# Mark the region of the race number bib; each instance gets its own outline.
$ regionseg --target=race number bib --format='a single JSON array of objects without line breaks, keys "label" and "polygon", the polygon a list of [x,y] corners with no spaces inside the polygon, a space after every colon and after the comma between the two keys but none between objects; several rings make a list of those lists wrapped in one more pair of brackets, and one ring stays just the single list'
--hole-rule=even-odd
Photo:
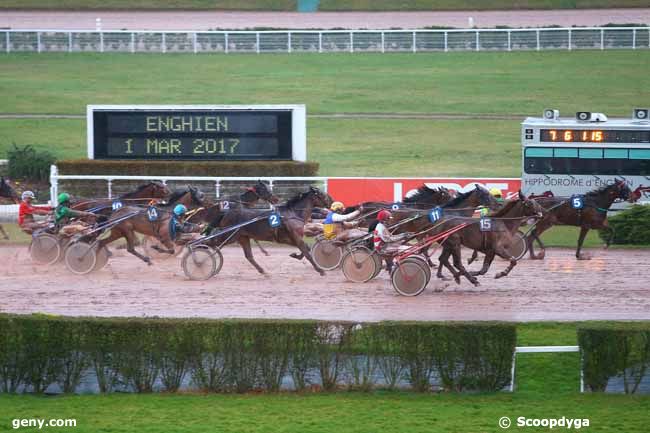
[{"label": "race number bib", "polygon": [[230,202],[226,200],[224,201],[222,201],[221,204],[222,210],[230,210]]},{"label": "race number bib", "polygon": [[112,210],[115,211],[116,211],[123,207],[123,203],[120,201],[114,201],[111,206]]},{"label": "race number bib", "polygon": [[271,228],[278,228],[281,224],[281,216],[277,213],[272,213],[268,218],[268,222]]},{"label": "race number bib", "polygon": [[439,207],[437,207],[430,210],[428,215],[429,217],[429,221],[433,223],[438,221],[442,218],[443,214],[443,209]]},{"label": "race number bib", "polygon": [[483,217],[480,220],[480,231],[483,232],[488,232],[492,231],[493,228],[493,224],[491,218]]},{"label": "race number bib", "polygon": [[583,209],[584,207],[584,196],[582,195],[575,195],[571,197],[571,205],[573,209]]},{"label": "race number bib", "polygon": [[147,216],[149,221],[152,222],[157,221],[159,217],[159,213],[158,209],[152,206],[150,206],[147,210]]}]

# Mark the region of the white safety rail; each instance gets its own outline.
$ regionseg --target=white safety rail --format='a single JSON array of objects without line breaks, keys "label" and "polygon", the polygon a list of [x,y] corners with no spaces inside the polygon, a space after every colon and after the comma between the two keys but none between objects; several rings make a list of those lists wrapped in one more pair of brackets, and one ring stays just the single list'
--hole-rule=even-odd
[{"label": "white safety rail", "polygon": [[[580,352],[579,346],[522,346],[515,348],[515,352],[513,354],[511,375],[510,392],[514,391],[515,381],[515,374],[516,356],[520,353],[555,353]],[[582,366],[582,361],[581,359],[580,382],[580,392],[584,393],[584,382]]]},{"label": "white safety rail", "polygon": [[[230,177],[208,176],[165,176],[147,175],[143,176],[101,175],[60,175],[56,166],[52,165],[50,169],[50,194],[55,207],[61,181],[83,181],[84,185],[95,180],[104,184],[107,198],[111,198],[120,194],[115,194],[114,187],[117,182],[134,182],[159,181],[165,184],[179,184],[177,185],[208,183],[214,187],[214,196],[217,200],[224,195],[226,186],[234,185],[238,188],[244,185],[249,186],[260,180],[268,183],[271,190],[275,192],[280,188],[288,189],[293,185],[301,188],[306,184],[315,184],[326,193],[328,177]],[[98,190],[93,190],[95,196],[101,195]]]},{"label": "white safety rail", "polygon": [[303,30],[285,31],[158,31],[151,30],[123,31],[72,30],[66,31],[52,29],[10,30],[0,31],[0,52],[115,52],[138,53],[228,53],[373,52],[405,52],[492,51],[608,49],[650,49],[650,27],[586,27],[580,28],[475,29],[425,30],[336,30],[314,31]]},{"label": "white safety rail", "polygon": [[5,222],[14,222],[17,220],[19,209],[19,205],[0,205],[0,223]]}]

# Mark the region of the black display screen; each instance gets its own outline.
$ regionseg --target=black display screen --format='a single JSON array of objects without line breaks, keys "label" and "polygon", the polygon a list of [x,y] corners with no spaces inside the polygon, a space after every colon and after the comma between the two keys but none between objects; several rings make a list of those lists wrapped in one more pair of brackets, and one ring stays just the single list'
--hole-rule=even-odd
[{"label": "black display screen", "polygon": [[562,129],[540,129],[540,142],[554,142],[577,143],[581,142],[598,143],[650,143],[650,130],[635,131],[625,130],[614,130],[594,129],[590,130]]},{"label": "black display screen", "polygon": [[178,110],[124,111],[93,111],[94,158],[101,159],[219,160],[292,159],[292,114],[290,110],[248,110],[242,111]]}]

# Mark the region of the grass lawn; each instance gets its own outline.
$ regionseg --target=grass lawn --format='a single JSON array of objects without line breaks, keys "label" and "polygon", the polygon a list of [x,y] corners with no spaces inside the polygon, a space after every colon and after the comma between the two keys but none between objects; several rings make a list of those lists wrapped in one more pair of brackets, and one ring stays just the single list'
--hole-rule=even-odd
[{"label": "grass lawn", "polygon": [[435,10],[483,10],[500,9],[504,10],[523,9],[570,9],[593,8],[646,7],[647,3],[642,0],[517,0],[433,0],[414,0],[406,1],[384,0],[320,0],[319,11],[356,11],[401,10],[399,11],[416,10],[428,11]]},{"label": "grass lawn", "polygon": [[[208,431],[231,432],[439,432],[477,433],[502,431],[497,423],[502,416],[509,416],[514,423],[518,417],[535,418],[589,418],[589,431],[602,432],[641,433],[647,431],[650,396],[635,396],[596,394],[579,394],[579,356],[575,353],[517,355],[516,390],[513,394],[504,392],[491,394],[419,394],[408,392],[377,391],[370,393],[346,392],[324,394],[234,395],[128,395],[49,397],[0,395],[0,425],[9,429],[13,418],[77,419],[77,427],[69,431],[88,432],[201,432]],[[518,324],[518,345],[576,345],[576,323],[545,322]],[[545,429],[527,428],[526,431],[549,431]]]},{"label": "grass lawn", "polygon": [[244,1],[236,0],[111,0],[107,1],[97,0],[3,0],[0,4],[0,9],[57,9],[92,10],[96,9],[105,10],[117,9],[119,10],[140,9],[163,10],[169,9],[186,10],[255,10],[278,11],[295,11],[297,6],[297,0],[248,0]]},{"label": "grass lawn", "polygon": [[517,114],[540,116],[544,108],[558,108],[564,116],[572,117],[576,111],[602,111],[609,115],[630,116],[632,108],[647,106],[647,90],[650,86],[650,50],[611,50],[605,51],[491,52],[372,54],[262,54],[258,55],[128,54],[90,53],[12,54],[0,56],[0,113],[42,113],[85,114],[86,104],[307,104],[308,114],[357,112]]}]

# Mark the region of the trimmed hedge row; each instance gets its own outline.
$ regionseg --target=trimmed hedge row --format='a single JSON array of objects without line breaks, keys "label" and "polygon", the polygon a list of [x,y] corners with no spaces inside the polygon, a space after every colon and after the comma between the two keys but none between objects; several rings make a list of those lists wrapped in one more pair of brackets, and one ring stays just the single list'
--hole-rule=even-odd
[{"label": "trimmed hedge row", "polygon": [[363,324],[343,322],[226,320],[132,319],[62,318],[57,317],[0,315],[0,392],[43,392],[52,384],[58,384],[64,393],[74,393],[85,373],[96,377],[98,390],[105,393],[126,387],[136,392],[150,392],[159,389],[175,393],[190,377],[192,387],[205,392],[246,392],[254,390],[277,392],[290,380],[295,390],[316,389],[333,390],[342,387],[369,390],[377,386],[392,388],[407,385],[418,391],[431,390],[433,377],[445,390],[457,392],[468,390],[497,391],[510,383],[511,363],[516,341],[516,329],[513,324],[493,323],[393,323]]},{"label": "trimmed hedge row", "polygon": [[578,339],[582,352],[584,381],[586,388],[592,391],[605,391],[610,379],[622,375],[624,391],[629,394],[636,392],[644,376],[650,372],[650,323],[644,322],[642,323],[624,323],[609,325],[592,325],[588,327],[578,329]]},{"label": "trimmed hedge row", "polygon": [[60,174],[77,175],[109,175],[174,176],[203,176],[226,177],[251,177],[274,176],[308,177],[317,175],[319,164],[315,162],[277,161],[147,161],[121,160],[94,160],[81,159],[77,160],[66,160],[56,161]]},{"label": "trimmed hedge row", "polygon": [[[635,205],[619,213],[608,219],[608,222],[614,231],[614,238],[612,242],[614,244],[643,245],[650,245],[650,206],[639,205]],[[599,232],[601,239],[606,240],[609,235],[608,230],[600,230]]]}]

